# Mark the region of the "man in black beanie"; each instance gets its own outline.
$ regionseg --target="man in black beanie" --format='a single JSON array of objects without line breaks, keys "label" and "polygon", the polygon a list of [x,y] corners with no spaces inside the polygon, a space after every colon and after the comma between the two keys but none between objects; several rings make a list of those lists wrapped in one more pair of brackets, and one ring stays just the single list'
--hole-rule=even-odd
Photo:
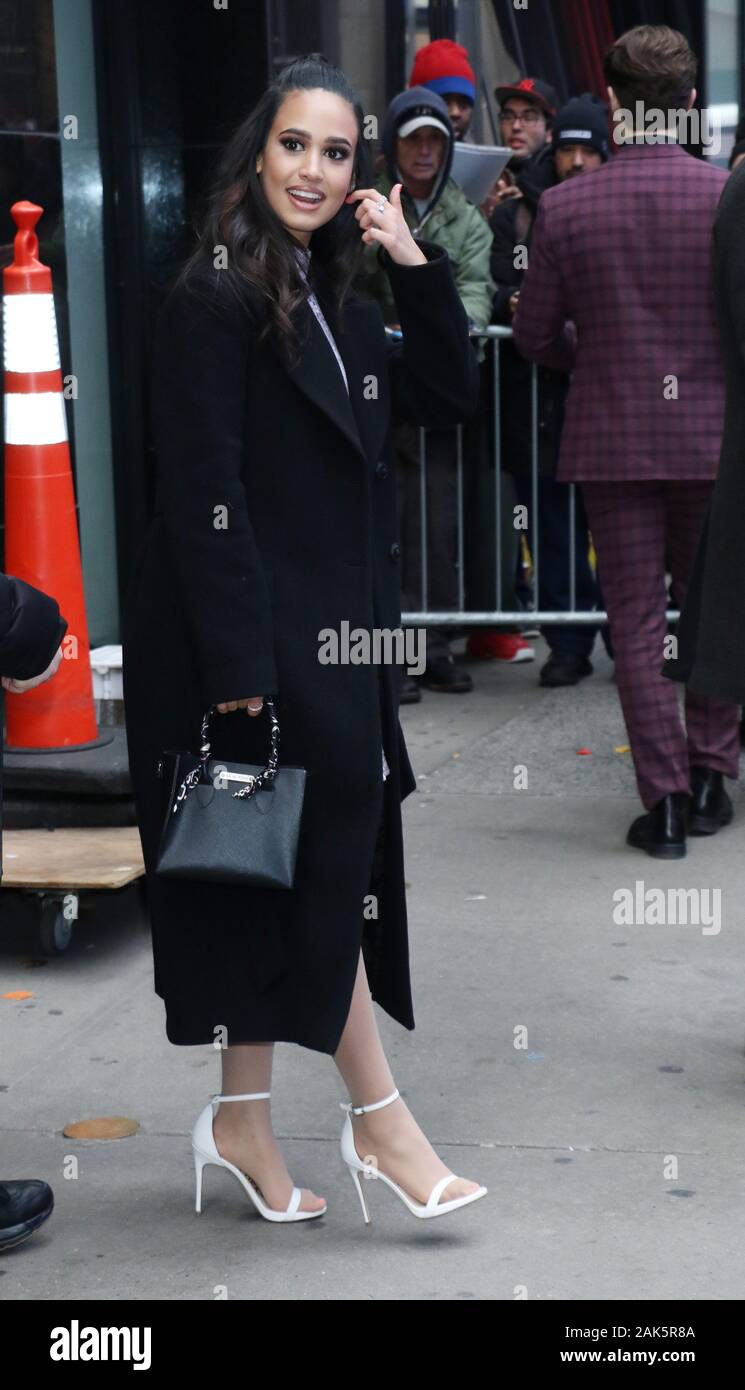
[{"label": "man in black beanie", "polygon": [[555,118],[553,133],[553,149],[562,156],[555,161],[559,182],[577,172],[590,172],[608,160],[610,153],[608,131],[608,108],[600,99],[590,93],[569,100]]}]

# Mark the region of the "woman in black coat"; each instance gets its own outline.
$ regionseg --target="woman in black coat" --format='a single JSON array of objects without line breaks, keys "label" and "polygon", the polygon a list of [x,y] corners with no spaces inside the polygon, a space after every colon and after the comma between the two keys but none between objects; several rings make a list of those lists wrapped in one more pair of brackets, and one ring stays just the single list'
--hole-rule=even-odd
[{"label": "woman in black coat", "polygon": [[[734,171],[723,191],[714,225],[714,288],[726,382],[725,420],[718,473],[679,621],[677,659],[666,661],[662,672],[674,680],[686,682],[695,693],[732,703],[745,704],[745,572],[742,523],[745,516],[745,245],[743,230],[745,215],[745,166]],[[716,790],[721,798],[723,774],[719,774]]]},{"label": "woman in black coat", "polygon": [[[372,185],[361,108],[343,75],[314,54],[283,70],[223,153],[202,238],[162,308],[154,348],[154,420],[158,465],[158,507],[138,554],[124,626],[124,692],[131,772],[150,892],[156,990],[165,1000],[167,1037],[174,1043],[222,1046],[223,1095],[250,1097],[201,1114],[194,1135],[198,1210],[204,1162],[227,1163],[268,1219],[300,1219],[323,1213],[325,1201],[293,1186],[271,1129],[269,1095],[274,1041],[290,1041],[334,1056],[355,1106],[391,1102],[354,1120],[356,1147],[420,1204],[437,1188],[434,1216],[486,1191],[449,1173],[398,1096],[377,1032],[371,997],[406,1028],[414,1028],[409,972],[400,803],[416,787],[396,713],[401,670],[391,666],[319,660],[323,631],[394,629],[400,625],[399,568],[391,430],[393,413],[433,428],[452,426],[474,413],[479,383],[465,316],[443,249],[413,241],[400,211],[400,187],[383,203]],[[286,891],[159,877],[154,870],[165,805],[157,769],[161,750],[198,747],[202,714],[213,704],[213,757],[264,765],[268,750],[268,722],[262,698],[276,692],[281,762],[307,769],[305,798],[293,890]],[[350,291],[364,246],[376,241],[395,292],[404,345],[389,345],[378,308]]]}]

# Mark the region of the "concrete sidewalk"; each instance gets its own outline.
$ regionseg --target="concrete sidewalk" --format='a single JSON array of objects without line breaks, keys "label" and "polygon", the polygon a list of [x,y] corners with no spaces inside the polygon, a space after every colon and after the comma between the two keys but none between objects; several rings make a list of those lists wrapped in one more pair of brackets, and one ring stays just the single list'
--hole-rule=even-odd
[{"label": "concrete sidewalk", "polygon": [[[745,1297],[743,1136],[745,1061],[743,804],[735,788],[736,822],[715,838],[691,840],[687,859],[666,865],[625,847],[625,832],[638,806],[612,674],[612,666],[596,643],[596,674],[576,689],[548,691],[537,686],[538,663],[514,667],[473,665],[477,689],[466,697],[425,693],[421,704],[401,711],[419,789],[404,805],[416,1029],[411,1034],[377,1011],[396,1082],[442,1157],[453,1170],[487,1183],[489,1197],[440,1221],[417,1223],[383,1184],[367,1183],[374,1224],[367,1229],[338,1148],[345,1092],[331,1059],[281,1043],[276,1050],[274,1121],[295,1180],[327,1196],[329,1212],[319,1220],[283,1229],[261,1220],[229,1174],[206,1169],[204,1214],[196,1216],[189,1132],[200,1107],[219,1086],[219,1059],[211,1048],[174,1048],[165,1040],[161,1002],[153,991],[148,925],[111,909],[94,928],[82,924],[68,954],[42,966],[28,965],[29,937],[0,932],[0,992],[31,990],[31,1001],[1,1001],[0,1118],[3,1177],[43,1176],[55,1187],[56,1213],[34,1238],[0,1258],[2,1298],[213,1299],[219,1285],[234,1299],[515,1299],[524,1288],[529,1299],[739,1299]],[[612,895],[641,881],[645,888],[721,889],[721,931],[697,925],[618,925]],[[142,1127],[134,1139],[75,1143],[61,1134],[70,1121],[106,1114],[132,1116]],[[78,1179],[63,1176],[68,1154],[78,1158]],[[515,768],[527,768],[528,788],[514,790]]]}]

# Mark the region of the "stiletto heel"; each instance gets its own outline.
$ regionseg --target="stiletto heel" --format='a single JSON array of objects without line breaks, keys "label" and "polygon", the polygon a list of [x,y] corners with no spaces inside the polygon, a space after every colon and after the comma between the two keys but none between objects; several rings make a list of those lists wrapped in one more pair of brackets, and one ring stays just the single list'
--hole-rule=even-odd
[{"label": "stiletto heel", "polygon": [[202,1180],[203,1170],[207,1160],[198,1152],[194,1151],[195,1170],[196,1182],[196,1212],[201,1213]]},{"label": "stiletto heel", "polygon": [[376,1165],[363,1162],[356,1149],[351,1119],[351,1114],[360,1114],[381,1108],[399,1098],[399,1092],[397,1088],[391,1095],[381,1101],[362,1106],[354,1106],[350,1103],[340,1102],[341,1108],[347,1112],[341,1136],[341,1155],[351,1174],[356,1186],[366,1223],[370,1224],[371,1220],[359,1176],[364,1173],[364,1180],[380,1179],[394,1191],[413,1215],[421,1219],[428,1219],[440,1216],[471,1203],[487,1194],[488,1190],[483,1184],[474,1192],[440,1203],[439,1199],[446,1186],[459,1177],[451,1172],[439,1179],[432,1188],[426,1203],[419,1202],[408,1194]]},{"label": "stiletto heel", "polygon": [[215,1095],[198,1117],[192,1133],[192,1146],[195,1164],[196,1184],[196,1212],[202,1212],[202,1184],[204,1167],[209,1164],[225,1168],[237,1178],[259,1212],[266,1219],[273,1222],[285,1222],[305,1220],[323,1215],[327,1209],[327,1205],[313,1211],[299,1211],[302,1190],[294,1185],[286,1210],[280,1211],[269,1207],[247,1175],[220,1155],[214,1140],[213,1123],[217,1105],[223,1102],[270,1098],[271,1092],[223,1096]]},{"label": "stiletto heel", "polygon": [[364,1218],[366,1224],[371,1224],[371,1218],[363,1191],[362,1186],[358,1172],[350,1167],[350,1171],[354,1180],[362,1209]]}]

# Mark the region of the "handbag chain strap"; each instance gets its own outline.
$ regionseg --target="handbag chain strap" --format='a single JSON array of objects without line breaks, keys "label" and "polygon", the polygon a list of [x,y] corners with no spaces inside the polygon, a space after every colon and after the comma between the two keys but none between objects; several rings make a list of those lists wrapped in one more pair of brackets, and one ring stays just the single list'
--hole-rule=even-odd
[{"label": "handbag chain strap", "polygon": [[[250,777],[245,786],[232,793],[234,798],[248,799],[258,791],[271,787],[278,768],[278,751],[280,730],[273,698],[265,697],[264,703],[271,718],[270,749],[266,766],[261,773]],[[179,788],[173,807],[173,813],[177,812],[189,793],[199,782],[206,783],[210,781],[207,765],[211,750],[209,725],[216,706],[211,705],[203,716],[200,738],[200,760],[196,767],[186,775]]]}]

